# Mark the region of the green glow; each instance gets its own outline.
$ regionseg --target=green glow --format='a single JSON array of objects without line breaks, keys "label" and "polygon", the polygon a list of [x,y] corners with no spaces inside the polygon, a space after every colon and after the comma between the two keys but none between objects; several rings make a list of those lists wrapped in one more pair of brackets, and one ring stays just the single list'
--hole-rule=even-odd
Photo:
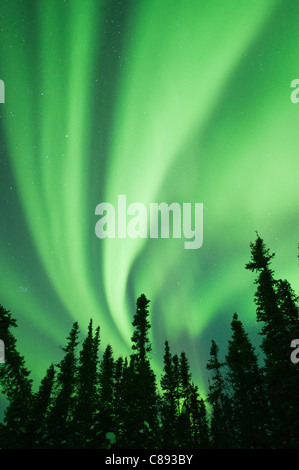
[{"label": "green glow", "polygon": [[[297,61],[297,15],[280,0],[243,2],[229,1],[199,2],[194,0],[174,3],[169,0],[146,0],[132,4],[100,4],[95,0],[66,2],[50,0],[29,11],[19,2],[1,7],[0,72],[6,86],[6,103],[0,107],[7,154],[14,181],[12,190],[7,189],[9,204],[4,204],[4,221],[15,210],[22,226],[10,222],[0,235],[0,257],[6,279],[0,286],[1,303],[10,308],[25,325],[34,324],[47,344],[63,342],[72,321],[78,320],[82,330],[86,329],[90,316],[101,325],[103,347],[109,341],[119,354],[128,354],[135,298],[143,292],[151,299],[152,338],[157,355],[153,357],[157,371],[161,370],[162,342],[167,338],[173,351],[187,349],[193,366],[202,364],[196,380],[204,387],[203,368],[211,337],[227,340],[216,325],[228,325],[235,310],[250,328],[254,327],[255,313],[252,300],[252,278],[244,268],[249,256],[249,242],[257,229],[276,255],[276,275],[287,279],[298,289],[296,250],[299,224],[295,203],[298,199],[298,108],[289,99],[291,81],[299,76]],[[182,249],[182,240],[98,240],[94,232],[96,203],[105,202],[116,203],[118,194],[127,194],[127,203],[174,202],[204,202],[204,246],[198,251]],[[37,377],[43,373],[41,364],[35,367],[33,349],[28,338],[21,340]],[[45,347],[41,346],[45,365],[52,361]],[[206,350],[204,358],[198,356],[197,344]],[[29,290],[19,291],[25,277]],[[27,253],[29,241],[34,250]]]}]

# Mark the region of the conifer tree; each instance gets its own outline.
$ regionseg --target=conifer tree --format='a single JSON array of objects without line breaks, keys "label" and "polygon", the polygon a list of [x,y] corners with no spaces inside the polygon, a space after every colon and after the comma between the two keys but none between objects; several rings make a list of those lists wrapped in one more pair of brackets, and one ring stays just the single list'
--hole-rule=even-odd
[{"label": "conifer tree", "polygon": [[203,398],[199,398],[199,403],[198,418],[200,422],[200,430],[199,443],[199,447],[202,449],[207,449],[211,447],[210,432],[209,424],[208,420],[206,404]]},{"label": "conifer tree", "polygon": [[132,341],[132,349],[134,352],[135,366],[141,368],[148,359],[147,355],[151,350],[151,346],[149,336],[149,331],[151,327],[148,317],[149,317],[149,312],[148,305],[150,302],[143,293],[137,300],[136,308],[136,312],[134,316],[132,324],[134,328],[134,331],[131,339]]},{"label": "conifer tree", "polygon": [[114,396],[115,402],[118,402],[120,397],[121,391],[121,383],[123,375],[123,370],[125,366],[124,361],[122,357],[120,357],[115,361],[114,374]]},{"label": "conifer tree", "polygon": [[5,411],[4,424],[1,428],[0,433],[2,444],[5,448],[25,448],[27,444],[29,417],[31,412],[32,400],[32,381],[29,377],[30,373],[26,367],[24,357],[20,355],[16,347],[16,339],[10,329],[17,327],[17,322],[12,316],[10,312],[0,305],[0,337],[5,346],[5,363],[0,365],[0,388],[9,401],[9,404]]},{"label": "conifer tree", "polygon": [[177,423],[178,415],[176,403],[176,384],[175,371],[171,353],[170,350],[168,341],[165,342],[164,365],[164,373],[161,379],[161,387],[163,391],[163,398],[161,408],[162,430],[162,440],[163,448],[167,449],[176,448],[177,446]]},{"label": "conifer tree", "polygon": [[125,441],[126,443],[126,433],[127,429],[126,420],[128,413],[128,403],[127,398],[128,392],[130,388],[127,377],[128,373],[128,363],[127,358],[124,358],[123,364],[121,372],[121,376],[119,378],[119,384],[117,394],[118,400],[114,402],[115,404],[115,412],[117,419],[116,434],[117,448],[126,448]]},{"label": "conifer tree", "polygon": [[206,449],[210,447],[209,430],[206,408],[204,401],[199,394],[198,387],[191,382],[189,390],[189,402],[190,424],[190,448],[197,448]]},{"label": "conifer tree", "polygon": [[283,280],[279,279],[276,284],[276,290],[277,294],[278,306],[284,318],[285,325],[289,340],[291,341],[294,337],[299,337],[299,311],[298,304],[299,298],[296,294],[287,280]]},{"label": "conifer tree", "polygon": [[123,426],[123,421],[122,421],[124,413],[123,412],[124,403],[123,396],[123,383],[124,371],[127,366],[127,360],[124,360],[121,356],[115,361],[114,374],[114,383],[113,404],[113,408],[115,416],[115,427],[114,425],[115,433],[115,438],[116,440],[115,445],[120,445],[121,437]]},{"label": "conifer tree", "polygon": [[181,408],[180,399],[181,394],[180,389],[180,363],[179,358],[177,354],[174,354],[172,358],[173,370],[174,390],[174,397],[176,408],[176,412],[178,416],[180,413]]},{"label": "conifer tree", "polygon": [[192,441],[190,407],[191,381],[191,376],[189,363],[186,356],[185,352],[181,352],[179,360],[179,388],[180,412],[178,418],[178,439],[180,448],[191,448],[193,443]]},{"label": "conifer tree", "polygon": [[54,366],[52,363],[47,370],[45,376],[42,380],[38,391],[33,398],[32,412],[29,418],[28,434],[29,446],[31,448],[47,448],[48,445],[46,437],[48,434],[48,420],[50,411],[53,404],[53,397],[55,381],[55,371]]},{"label": "conifer tree", "polygon": [[[132,355],[129,362],[126,357],[125,359],[122,372],[120,392],[117,407],[118,416],[119,420],[118,425],[118,429],[116,433],[116,437],[118,444],[118,448],[128,449],[129,448],[142,448],[142,440],[139,431],[143,426],[142,417],[140,414],[139,393],[137,388],[139,385],[139,380],[137,385],[136,375],[134,363],[135,359],[135,355]],[[138,402],[135,401],[137,397]]]},{"label": "conifer tree", "polygon": [[93,445],[94,431],[94,414],[97,402],[98,356],[98,350],[100,342],[99,335],[100,330],[98,326],[94,336],[93,331],[93,323],[91,318],[89,323],[87,336],[83,342],[82,349],[80,352],[78,370],[78,377],[77,392],[73,423],[74,443],[75,447],[84,448],[89,448]]},{"label": "conifer tree", "polygon": [[106,448],[108,444],[106,437],[108,433],[116,434],[116,424],[114,406],[114,377],[115,363],[114,363],[112,347],[107,345],[101,362],[100,369],[99,380],[100,386],[98,406],[98,411],[100,422],[99,430],[100,430],[98,437],[101,447]]},{"label": "conifer tree", "polygon": [[213,339],[210,351],[210,358],[207,365],[207,369],[212,371],[212,378],[209,384],[209,389],[208,400],[212,407],[211,426],[210,425],[211,431],[212,447],[217,448],[234,448],[234,435],[232,423],[232,411],[225,380],[222,371],[225,363],[219,361],[219,348]]},{"label": "conifer tree", "polygon": [[231,323],[232,333],[232,337],[229,343],[228,352],[226,356],[226,362],[229,368],[228,377],[232,392],[232,406],[235,435],[235,446],[242,448],[267,448],[269,444],[269,414],[268,403],[266,399],[262,373],[258,365],[258,361],[251,343],[241,321],[235,312]]},{"label": "conifer tree", "polygon": [[298,310],[296,304],[298,300],[287,281],[276,281],[273,276],[274,271],[269,267],[274,256],[266,247],[264,241],[257,235],[256,243],[251,243],[251,259],[245,268],[258,274],[255,280],[257,287],[255,295],[255,302],[257,306],[257,320],[262,323],[261,334],[263,338],[261,346],[265,354],[265,376],[267,396],[269,401],[272,415],[272,447],[277,448],[299,448],[298,422],[298,402],[295,390],[299,387],[299,377],[295,366],[290,360],[290,339],[293,334],[298,334]]},{"label": "conifer tree", "polygon": [[67,339],[67,344],[65,348],[62,348],[65,354],[63,359],[58,365],[58,372],[56,386],[56,398],[49,417],[48,424],[49,433],[48,437],[48,441],[51,446],[55,448],[69,448],[73,447],[74,437],[73,433],[74,429],[74,414],[76,403],[77,381],[78,377],[77,358],[76,350],[78,343],[79,328],[77,322],[75,322]]},{"label": "conifer tree", "polygon": [[150,302],[143,293],[137,300],[136,308],[136,312],[132,323],[134,330],[132,337],[132,353],[129,366],[125,372],[124,377],[124,392],[127,398],[124,423],[123,435],[125,438],[124,444],[132,446],[134,448],[150,448],[155,442],[158,429],[156,404],[157,406],[157,397],[155,375],[150,365],[150,361],[148,355],[151,350],[151,346],[149,337],[150,323],[148,319],[149,315],[148,304]]}]

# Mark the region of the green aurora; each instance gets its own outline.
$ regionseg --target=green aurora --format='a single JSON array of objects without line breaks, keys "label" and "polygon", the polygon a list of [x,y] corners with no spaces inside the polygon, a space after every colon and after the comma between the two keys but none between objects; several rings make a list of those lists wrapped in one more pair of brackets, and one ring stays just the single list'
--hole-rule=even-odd
[{"label": "green aurora", "polygon": [[[17,344],[36,380],[41,379],[47,366],[62,357],[58,345],[63,345],[73,321],[78,321],[81,331],[85,333],[90,317],[101,326],[102,347],[112,343],[115,354],[129,355],[132,318],[137,297],[143,292],[151,300],[153,359],[157,373],[161,372],[164,340],[168,339],[173,352],[186,351],[195,377],[204,394],[206,385],[206,364],[212,337],[224,348],[229,337],[231,316],[236,311],[253,338],[258,341],[253,298],[253,276],[243,268],[250,257],[249,242],[254,240],[256,229],[276,256],[273,266],[277,277],[287,278],[299,292],[297,253],[299,233],[298,203],[299,195],[299,106],[290,101],[290,82],[299,76],[299,4],[295,1],[282,0],[220,1],[123,0],[119,1],[77,0],[16,1],[2,0],[0,7],[0,77],[5,83],[5,104],[0,104],[1,220],[0,245],[1,280],[0,301],[18,319]],[[101,202],[116,203],[118,194],[126,194],[128,202],[180,202],[204,202],[204,244],[199,250],[184,250],[182,240],[166,239],[98,239],[95,235],[95,206]]]}]

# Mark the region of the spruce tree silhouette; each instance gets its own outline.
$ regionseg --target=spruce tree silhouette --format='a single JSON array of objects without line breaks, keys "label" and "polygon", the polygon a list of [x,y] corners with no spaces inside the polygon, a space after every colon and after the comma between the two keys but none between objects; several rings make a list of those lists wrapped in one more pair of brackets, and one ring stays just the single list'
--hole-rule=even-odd
[{"label": "spruce tree silhouette", "polygon": [[167,448],[199,448],[209,444],[209,433],[205,405],[203,401],[199,396],[198,387],[193,384],[188,358],[183,351],[178,359],[178,355],[172,358],[168,342],[165,342],[164,366],[164,374],[161,379],[161,387],[164,391],[161,414],[162,418],[162,426],[163,446]]},{"label": "spruce tree silhouette", "polygon": [[180,412],[178,418],[178,444],[179,448],[192,448],[192,439],[189,402],[191,385],[191,376],[189,363],[186,356],[185,352],[181,352],[179,359],[179,390]]},{"label": "spruce tree silhouette", "polygon": [[203,398],[200,398],[199,403],[198,415],[198,419],[200,423],[199,438],[199,447],[202,449],[210,449],[211,447],[210,427],[209,424],[207,408],[205,402]]},{"label": "spruce tree silhouette", "polygon": [[136,311],[132,323],[134,330],[132,337],[132,353],[130,359],[130,363],[124,373],[124,392],[126,404],[123,410],[124,413],[123,420],[122,446],[130,448],[152,448],[157,439],[158,427],[157,412],[156,408],[157,404],[157,395],[155,374],[151,368],[148,354],[151,350],[151,346],[149,337],[150,323],[148,319],[149,315],[148,304],[150,302],[143,293],[137,300],[136,307]]},{"label": "spruce tree silhouette", "polygon": [[12,316],[10,312],[0,305],[0,337],[3,341],[5,346],[5,363],[0,365],[0,381],[2,392],[10,402],[5,411],[4,423],[5,427],[1,424],[0,431],[0,445],[4,448],[23,448],[27,446],[28,442],[28,433],[29,417],[31,413],[32,399],[33,401],[32,390],[32,379],[29,378],[30,373],[26,367],[24,357],[20,355],[16,347],[16,339],[10,329],[17,327],[17,322]]},{"label": "spruce tree silhouette", "polygon": [[234,434],[232,420],[232,408],[226,385],[225,379],[223,375],[222,370],[225,365],[225,363],[219,361],[219,348],[213,339],[212,342],[210,352],[210,358],[207,364],[207,369],[212,371],[212,378],[209,384],[208,400],[212,407],[211,426],[211,432],[212,446],[215,448],[231,448],[235,447]]},{"label": "spruce tree silhouette", "polygon": [[263,383],[263,376],[258,364],[257,356],[245,330],[242,323],[238,318],[236,312],[231,323],[232,333],[232,339],[229,341],[228,352],[226,356],[226,362],[228,366],[228,379],[232,393],[232,406],[235,440],[235,445],[240,448],[265,448],[269,447],[270,419],[270,413]]},{"label": "spruce tree silhouette", "polygon": [[76,354],[76,350],[79,343],[78,340],[79,330],[78,323],[75,322],[67,339],[67,343],[66,347],[62,349],[65,354],[62,360],[58,365],[58,372],[56,384],[56,398],[50,413],[48,423],[48,434],[47,439],[50,447],[57,448],[73,448],[74,415],[75,407],[76,407],[78,370],[78,359]]},{"label": "spruce tree silhouette", "polygon": [[178,354],[174,354],[172,358],[173,367],[174,387],[174,395],[177,415],[181,414],[180,413],[181,408],[180,401],[180,370],[179,359]]},{"label": "spruce tree silhouette", "polygon": [[176,405],[176,382],[175,371],[168,341],[165,341],[164,366],[164,373],[161,379],[161,387],[164,393],[161,405],[162,434],[161,436],[163,449],[172,449],[177,447],[178,443],[177,428],[178,430],[178,409]]},{"label": "spruce tree silhouette", "polygon": [[258,274],[255,280],[257,287],[255,295],[255,302],[257,306],[257,320],[262,323],[261,334],[263,338],[261,347],[265,355],[265,375],[266,389],[272,416],[272,448],[299,448],[298,420],[299,415],[298,408],[298,402],[295,390],[298,390],[299,384],[298,370],[290,360],[290,338],[298,333],[298,310],[295,304],[298,300],[287,281],[276,281],[273,276],[274,272],[270,267],[274,254],[267,249],[263,241],[257,233],[256,241],[250,244],[251,252],[251,259],[245,268]]},{"label": "spruce tree silhouette", "polygon": [[99,435],[102,448],[107,448],[108,444],[106,436],[110,433],[116,434],[117,424],[115,421],[115,414],[113,408],[114,404],[114,379],[115,363],[114,363],[112,347],[107,345],[101,362],[99,380],[100,386],[98,408],[97,410],[100,418],[100,435]]},{"label": "spruce tree silhouette", "polygon": [[114,414],[115,443],[110,446],[117,449],[121,444],[121,437],[122,435],[124,410],[125,404],[123,391],[124,377],[124,371],[127,366],[127,358],[125,361],[121,356],[115,361],[114,372],[114,382],[113,399],[113,403],[112,410]]},{"label": "spruce tree silhouette", "polygon": [[33,397],[32,410],[29,419],[29,423],[27,431],[28,433],[28,448],[45,448],[49,447],[46,437],[49,432],[48,424],[49,414],[54,402],[55,371],[54,365],[52,363],[47,370],[45,376],[42,380],[38,392]]},{"label": "spruce tree silhouette", "polygon": [[210,448],[210,441],[209,430],[206,407],[204,401],[200,396],[198,388],[194,383],[191,382],[189,390],[189,398],[188,396],[190,419],[190,436],[191,434],[190,448],[195,449],[206,449]]},{"label": "spruce tree silhouette", "polygon": [[72,425],[73,443],[74,447],[79,448],[90,448],[95,446],[94,439],[94,430],[96,418],[95,411],[99,397],[97,393],[98,381],[98,366],[99,362],[98,353],[100,342],[100,330],[98,326],[94,335],[93,330],[93,322],[90,318],[87,335],[83,342],[79,357],[78,372],[76,386],[76,398]]}]

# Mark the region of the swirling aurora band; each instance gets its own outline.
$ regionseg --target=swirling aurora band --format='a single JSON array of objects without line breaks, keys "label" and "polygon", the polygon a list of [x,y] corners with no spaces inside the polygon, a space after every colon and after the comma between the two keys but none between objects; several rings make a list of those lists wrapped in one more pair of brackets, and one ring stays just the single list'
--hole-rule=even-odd
[{"label": "swirling aurora band", "polygon": [[[296,255],[299,223],[297,213],[299,108],[289,100],[291,80],[299,77],[297,29],[299,10],[294,1],[260,0],[251,1],[175,2],[167,0],[111,1],[48,0],[25,2],[1,2],[0,35],[0,76],[6,84],[6,103],[1,106],[1,269],[0,299],[3,305],[11,309],[20,326],[17,334],[19,346],[36,378],[40,379],[49,363],[61,356],[56,343],[63,344],[73,321],[77,320],[85,332],[90,316],[101,326],[102,344],[112,343],[116,354],[129,354],[132,316],[136,299],[143,291],[151,301],[153,358],[157,372],[161,371],[164,339],[168,339],[174,352],[186,350],[198,383],[203,390],[205,368],[211,337],[224,344],[228,337],[231,315],[237,310],[249,331],[256,332],[253,278],[244,268],[249,256],[249,244],[257,229],[277,256],[274,265],[278,275],[287,279],[298,288]],[[183,250],[181,240],[98,240],[95,235],[95,206],[104,201],[116,204],[118,194],[126,194],[129,202],[204,202],[204,244],[200,250]]]}]

